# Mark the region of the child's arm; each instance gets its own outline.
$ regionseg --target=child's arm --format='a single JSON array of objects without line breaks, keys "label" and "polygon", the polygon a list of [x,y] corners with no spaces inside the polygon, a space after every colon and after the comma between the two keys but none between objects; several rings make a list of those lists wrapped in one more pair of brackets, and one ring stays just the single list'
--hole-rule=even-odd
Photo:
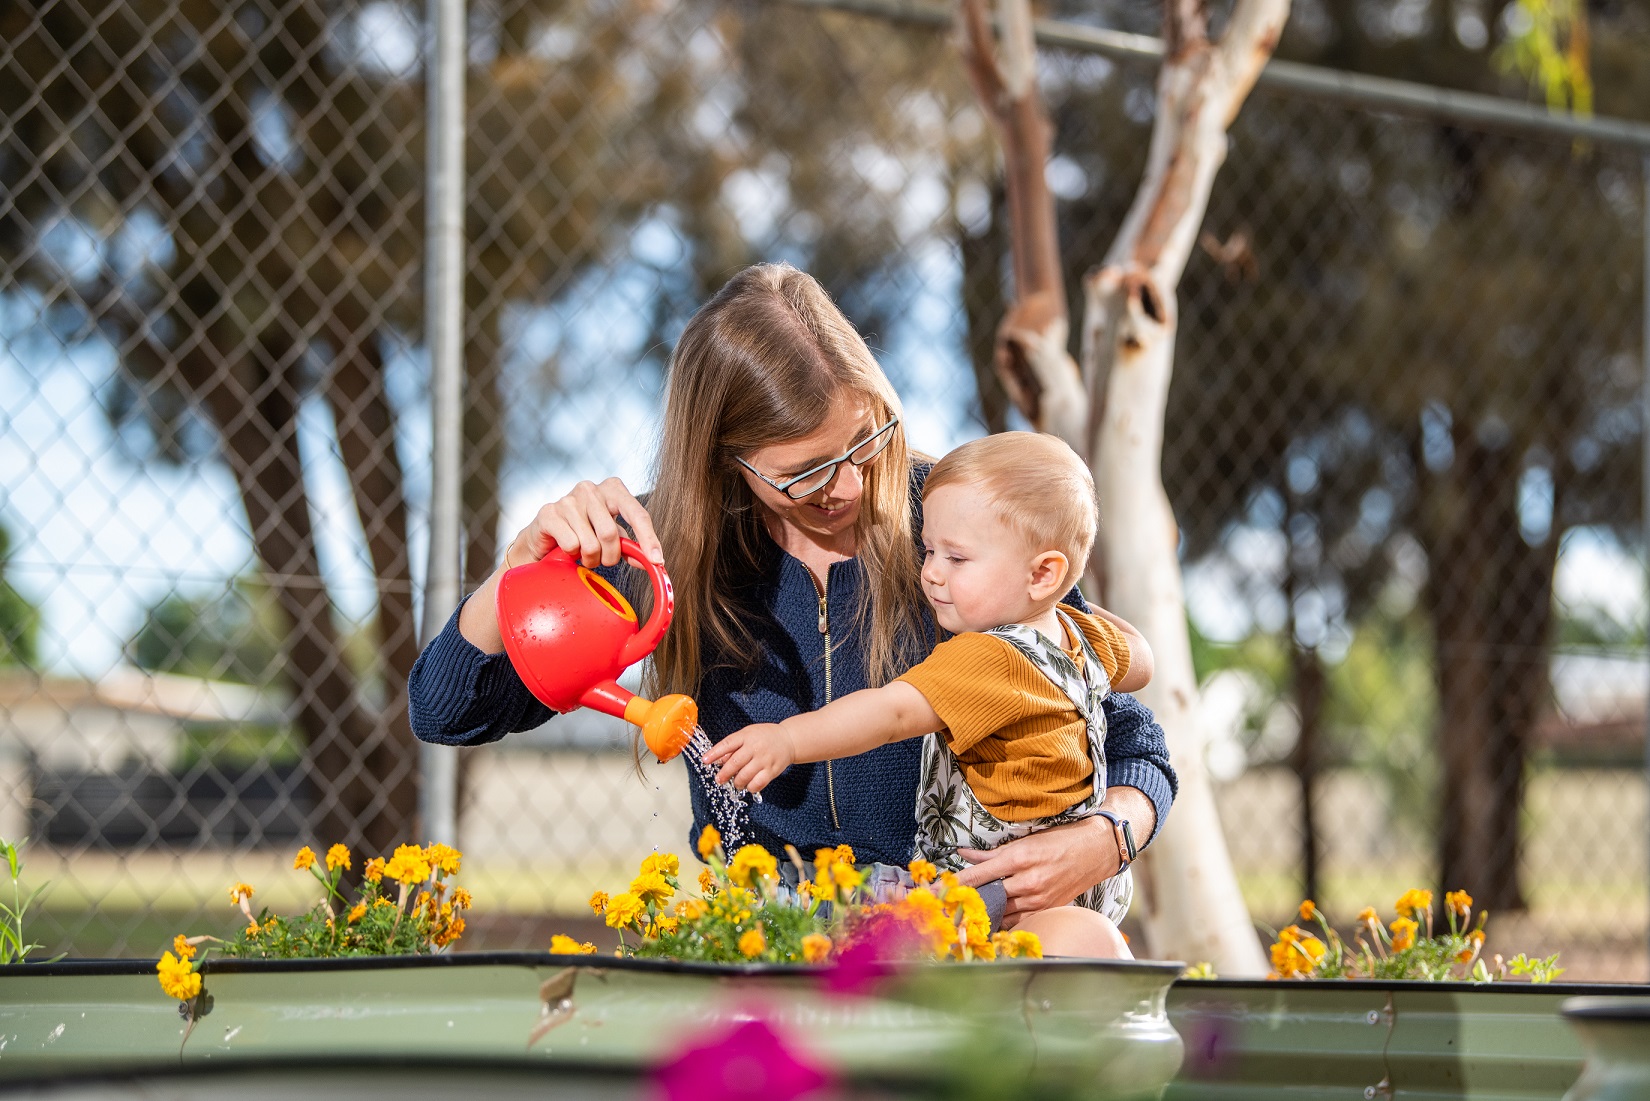
[{"label": "child's arm", "polygon": [[721,764],[716,780],[750,791],[759,791],[793,763],[820,761],[859,754],[889,742],[920,736],[945,726],[921,692],[907,682],[895,681],[882,687],[854,692],[816,711],[796,715],[778,724],[754,724],[728,735],[704,755],[707,764]]},{"label": "child's arm", "polygon": [[1128,669],[1120,681],[1111,685],[1115,692],[1135,692],[1149,683],[1154,670],[1154,661],[1151,648],[1137,628],[1117,615],[1097,605],[1091,605],[1091,612],[1109,622],[1122,633],[1129,647],[1130,657]]}]

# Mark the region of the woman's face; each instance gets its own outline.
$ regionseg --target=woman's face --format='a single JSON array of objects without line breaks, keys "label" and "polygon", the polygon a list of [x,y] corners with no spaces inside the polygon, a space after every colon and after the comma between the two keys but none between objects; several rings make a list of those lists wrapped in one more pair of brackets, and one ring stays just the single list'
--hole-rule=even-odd
[{"label": "woman's face", "polygon": [[[757,471],[780,485],[806,470],[841,457],[880,426],[869,402],[859,396],[832,401],[831,411],[819,428],[805,436],[765,446],[740,457]],[[811,537],[831,539],[852,531],[858,518],[864,486],[864,470],[842,460],[830,482],[802,500],[793,500],[743,467],[738,468],[763,510],[773,519]]]}]

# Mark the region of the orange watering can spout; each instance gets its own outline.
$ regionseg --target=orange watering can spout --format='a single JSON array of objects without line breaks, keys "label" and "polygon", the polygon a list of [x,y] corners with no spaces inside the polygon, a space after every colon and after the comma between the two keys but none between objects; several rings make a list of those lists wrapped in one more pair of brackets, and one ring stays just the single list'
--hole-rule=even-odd
[{"label": "orange watering can spout", "polygon": [[697,726],[697,707],[694,700],[683,694],[669,694],[654,702],[634,696],[625,707],[624,720],[642,728],[643,737],[650,751],[663,763],[675,757],[687,746]]}]

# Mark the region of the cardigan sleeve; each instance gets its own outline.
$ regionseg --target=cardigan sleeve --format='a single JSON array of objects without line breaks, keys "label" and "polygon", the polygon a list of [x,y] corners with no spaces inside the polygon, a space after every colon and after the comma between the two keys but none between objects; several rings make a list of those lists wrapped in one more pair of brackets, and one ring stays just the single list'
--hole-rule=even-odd
[{"label": "cardigan sleeve", "polygon": [[556,714],[530,694],[503,652],[488,655],[464,638],[457,625],[462,603],[436,637],[423,649],[410,674],[408,685],[409,724],[421,741],[447,745],[464,746],[486,744],[503,738],[507,733],[535,728]]}]

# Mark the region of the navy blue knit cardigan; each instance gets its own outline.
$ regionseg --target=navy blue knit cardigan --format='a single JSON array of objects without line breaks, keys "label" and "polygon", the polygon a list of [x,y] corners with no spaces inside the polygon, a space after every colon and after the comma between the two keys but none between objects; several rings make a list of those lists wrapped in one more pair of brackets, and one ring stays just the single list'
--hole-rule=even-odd
[{"label": "navy blue knit cardigan", "polygon": [[[904,864],[912,857],[921,739],[908,739],[828,763],[795,764],[770,784],[751,812],[756,841],[782,858],[786,842],[805,854],[847,842],[860,860]],[[826,699],[825,657],[816,586],[806,566],[771,543],[761,574],[741,596],[752,610],[752,631],[765,650],[754,673],[740,673],[707,651],[697,700],[701,725],[713,742],[751,723],[771,723],[824,706]],[[504,654],[485,654],[460,635],[457,611],[425,649],[411,672],[408,709],[413,730],[423,741],[460,746],[485,744],[542,724],[554,714],[529,693]],[[1137,787],[1154,802],[1158,824],[1165,820],[1177,786],[1162,733],[1148,709],[1127,695],[1113,693],[1105,700],[1107,784]],[[858,558],[832,564],[825,585],[832,645],[831,663],[832,699],[867,687],[863,644],[853,616],[865,579]],[[694,824],[688,849],[711,818],[707,794],[697,776],[689,769]],[[1087,609],[1075,588],[1066,602]]]}]

